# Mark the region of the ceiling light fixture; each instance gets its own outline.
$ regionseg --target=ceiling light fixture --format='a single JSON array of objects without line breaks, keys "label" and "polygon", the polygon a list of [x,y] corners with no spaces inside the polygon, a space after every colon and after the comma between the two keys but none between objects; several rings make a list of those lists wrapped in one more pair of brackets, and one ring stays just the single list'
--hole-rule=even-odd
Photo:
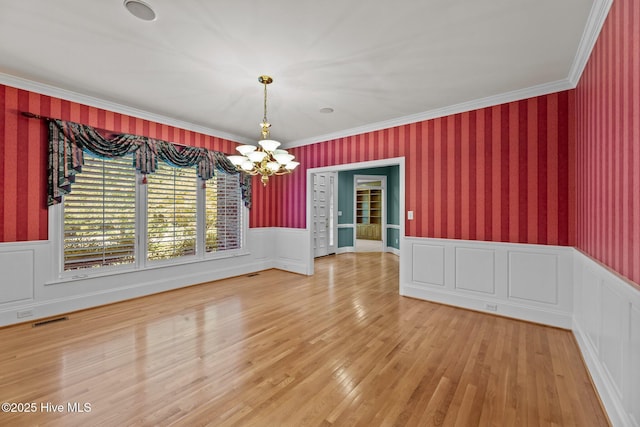
[{"label": "ceiling light fixture", "polygon": [[156,15],[153,9],[147,4],[142,1],[138,0],[125,0],[124,3],[125,8],[133,15],[138,18],[142,20],[148,21],[152,21],[156,19]]},{"label": "ceiling light fixture", "polygon": [[263,120],[260,124],[261,128],[261,139],[258,143],[259,146],[251,145],[241,145],[235,148],[241,155],[228,156],[229,160],[235,165],[237,170],[253,175],[261,175],[261,181],[265,187],[271,175],[282,175],[291,173],[300,163],[292,160],[296,158],[285,150],[277,148],[282,144],[280,142],[270,139],[270,124],[267,119],[267,85],[271,84],[274,80],[269,76],[263,75],[258,78],[259,82],[264,85],[264,111]]}]

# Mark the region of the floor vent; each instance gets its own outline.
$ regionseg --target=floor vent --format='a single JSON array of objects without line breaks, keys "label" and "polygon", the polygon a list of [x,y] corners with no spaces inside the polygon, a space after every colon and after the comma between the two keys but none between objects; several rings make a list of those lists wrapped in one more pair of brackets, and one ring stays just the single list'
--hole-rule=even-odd
[{"label": "floor vent", "polygon": [[247,277],[252,277],[257,276],[260,274],[258,273],[250,273],[252,274],[248,274]]},{"label": "floor vent", "polygon": [[48,319],[33,323],[33,327],[37,327],[49,324],[68,320],[68,316],[62,316],[64,317],[60,317]]}]

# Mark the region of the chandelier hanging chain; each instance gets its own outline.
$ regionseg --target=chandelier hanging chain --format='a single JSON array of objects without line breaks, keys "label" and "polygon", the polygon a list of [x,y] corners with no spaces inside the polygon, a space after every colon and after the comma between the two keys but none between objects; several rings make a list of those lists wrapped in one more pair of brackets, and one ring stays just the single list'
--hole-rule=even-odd
[{"label": "chandelier hanging chain", "polygon": [[235,165],[238,170],[251,175],[260,175],[262,184],[266,186],[270,176],[275,175],[282,175],[291,173],[299,164],[299,162],[294,161],[295,156],[288,153],[287,150],[279,149],[280,143],[269,138],[270,132],[270,124],[267,118],[267,85],[273,82],[272,78],[266,75],[262,75],[257,79],[264,86],[263,113],[263,120],[261,124],[261,134],[262,138],[258,142],[258,146],[250,145],[242,145],[235,148],[241,155],[228,156],[229,160]]},{"label": "chandelier hanging chain", "polygon": [[272,83],[273,79],[268,76],[264,75],[259,77],[259,82],[263,84],[264,88],[263,93],[264,91],[263,104],[263,120],[261,124],[261,134],[263,140],[269,139],[270,133],[269,129],[271,125],[268,121],[267,114],[267,85]]},{"label": "chandelier hanging chain", "polygon": [[264,112],[263,123],[268,123],[267,120],[267,84],[266,82],[262,85],[264,85]]}]

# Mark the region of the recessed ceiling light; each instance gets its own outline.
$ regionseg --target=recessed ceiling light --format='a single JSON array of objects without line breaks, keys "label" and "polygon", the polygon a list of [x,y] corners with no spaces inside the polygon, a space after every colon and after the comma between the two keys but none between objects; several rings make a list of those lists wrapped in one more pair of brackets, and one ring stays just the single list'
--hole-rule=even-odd
[{"label": "recessed ceiling light", "polygon": [[154,11],[150,6],[143,2],[139,0],[125,0],[124,3],[125,8],[133,15],[138,18],[142,20],[148,21],[152,21],[156,19],[156,15]]},{"label": "recessed ceiling light", "polygon": [[328,114],[334,112],[334,109],[330,107],[324,107],[319,110],[320,113],[323,113]]}]

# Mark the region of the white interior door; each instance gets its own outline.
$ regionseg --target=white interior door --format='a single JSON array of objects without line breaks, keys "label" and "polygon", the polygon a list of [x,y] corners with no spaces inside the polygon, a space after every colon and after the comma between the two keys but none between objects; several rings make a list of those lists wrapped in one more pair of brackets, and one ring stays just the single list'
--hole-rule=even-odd
[{"label": "white interior door", "polygon": [[336,252],[336,226],[334,216],[336,205],[335,198],[337,194],[336,187],[337,174],[332,172],[330,173],[319,173],[313,175],[313,223],[314,257],[324,256]]}]

